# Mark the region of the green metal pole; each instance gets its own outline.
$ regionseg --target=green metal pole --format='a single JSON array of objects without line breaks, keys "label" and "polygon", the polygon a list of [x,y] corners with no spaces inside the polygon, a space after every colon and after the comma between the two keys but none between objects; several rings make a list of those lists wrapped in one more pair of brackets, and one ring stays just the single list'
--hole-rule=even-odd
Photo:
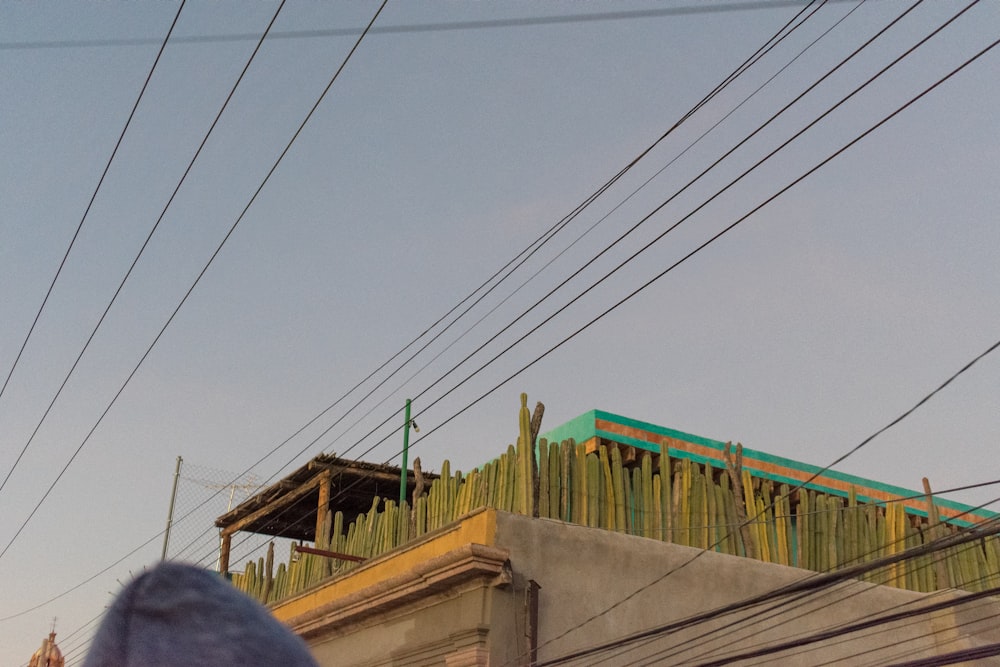
[{"label": "green metal pole", "polygon": [[406,499],[408,472],[408,456],[409,434],[411,423],[411,399],[406,399],[405,408],[403,435],[403,445],[399,505],[401,508]]}]

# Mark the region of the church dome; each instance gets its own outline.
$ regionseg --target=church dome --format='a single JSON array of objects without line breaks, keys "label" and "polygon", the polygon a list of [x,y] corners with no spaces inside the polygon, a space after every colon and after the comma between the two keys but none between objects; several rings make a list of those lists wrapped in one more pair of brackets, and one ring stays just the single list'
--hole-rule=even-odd
[{"label": "church dome", "polygon": [[55,641],[56,634],[53,630],[49,635],[48,639],[43,640],[41,647],[33,654],[29,662],[29,667],[64,667],[64,658]]}]

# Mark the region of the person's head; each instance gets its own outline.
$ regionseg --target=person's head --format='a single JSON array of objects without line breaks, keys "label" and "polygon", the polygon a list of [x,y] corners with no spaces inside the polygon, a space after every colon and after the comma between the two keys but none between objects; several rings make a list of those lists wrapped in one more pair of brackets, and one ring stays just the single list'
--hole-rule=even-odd
[{"label": "person's head", "polygon": [[269,665],[286,665],[290,667],[317,667],[304,643],[273,617],[264,607],[235,589],[218,574],[191,566],[175,563],[163,563],[138,577],[122,590],[105,616],[88,653],[83,667],[153,667],[241,665],[249,667]]}]

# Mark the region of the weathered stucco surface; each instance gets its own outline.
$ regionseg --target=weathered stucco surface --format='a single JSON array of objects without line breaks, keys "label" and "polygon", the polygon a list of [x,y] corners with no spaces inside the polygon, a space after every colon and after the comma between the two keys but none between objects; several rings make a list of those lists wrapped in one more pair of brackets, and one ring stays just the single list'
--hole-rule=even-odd
[{"label": "weathered stucco surface", "polygon": [[[531,630],[529,582],[537,583],[537,656],[544,661],[726,605],[816,575],[807,571],[549,520],[483,510],[471,515],[462,531],[451,527],[428,535],[423,542],[387,555],[275,608],[275,614],[305,637],[321,665],[527,665]],[[700,663],[771,642],[810,634],[885,611],[897,612],[946,599],[951,593],[928,595],[851,581],[817,593],[778,600],[738,613],[715,617],[690,628],[621,647],[571,664],[591,664],[602,658],[601,665]],[[1000,601],[987,599],[771,656],[772,664],[812,666],[820,663],[875,664],[932,655],[1000,641]],[[462,543],[463,538],[483,541],[477,548]]]}]

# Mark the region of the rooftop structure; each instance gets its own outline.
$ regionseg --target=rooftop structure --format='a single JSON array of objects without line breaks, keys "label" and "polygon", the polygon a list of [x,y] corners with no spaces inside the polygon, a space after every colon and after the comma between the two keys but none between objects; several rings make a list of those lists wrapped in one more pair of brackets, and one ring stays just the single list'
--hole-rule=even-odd
[{"label": "rooftop structure", "polygon": [[[776,664],[805,667],[820,664],[884,664],[983,648],[983,657],[1000,642],[1000,631],[993,620],[1000,611],[998,599],[950,591],[929,595],[830,575],[824,579],[804,570],[546,519],[540,519],[484,508],[273,605],[272,613],[306,641],[320,666],[403,665],[412,666],[710,664]],[[761,651],[753,660],[734,660],[738,655]],[[996,658],[982,657],[976,664],[997,665]],[[860,632],[848,629],[863,620],[870,624]]]},{"label": "rooftop structure", "polygon": [[[721,470],[725,470],[725,449],[727,443],[599,410],[591,410],[540,436],[552,443],[570,439],[585,446],[587,453],[594,452],[602,445],[622,448],[627,463],[647,451],[657,455],[666,447],[672,459],[685,459],[701,464],[708,463]],[[742,448],[742,466],[755,478],[796,486],[806,482],[804,487],[826,495],[847,498],[853,491],[859,503],[900,502],[912,516],[927,517],[927,497],[923,493],[836,471],[747,448]],[[958,526],[968,526],[997,516],[995,512],[936,497],[933,503],[943,519]]]},{"label": "rooftop structure", "polygon": [[[219,517],[214,524],[220,529],[222,540],[220,568],[225,573],[228,569],[231,538],[234,533],[241,531],[305,541],[315,542],[330,512],[331,498],[335,498],[336,509],[351,521],[370,510],[374,498],[399,494],[401,469],[397,467],[342,459],[332,455],[321,454],[282,479],[239,504],[236,508]],[[410,493],[417,487],[417,478],[414,471],[407,471],[407,483]],[[426,474],[426,480],[433,481],[438,475]]]},{"label": "rooftop structure", "polygon": [[40,648],[33,654],[28,663],[28,667],[64,667],[64,658],[62,653],[55,641],[56,634],[54,630],[49,633],[48,639],[43,640]]},{"label": "rooftop structure", "polygon": [[[497,458],[463,475],[444,461],[440,476],[424,485],[408,474],[408,497],[397,505],[400,469],[321,456],[217,520],[223,536],[221,570],[229,572],[228,538],[241,529],[315,542],[311,545],[292,543],[287,562],[274,566],[273,542],[267,558],[247,563],[244,573],[232,575],[236,585],[265,602],[277,602],[408,543],[479,508],[490,507],[531,517],[546,518],[822,572],[848,568],[886,556],[904,557],[911,549],[928,548],[972,525],[993,529],[996,514],[738,446],[734,451],[721,442],[595,410],[534,439],[523,395],[518,442]],[[979,547],[948,551],[945,557],[898,563],[880,572],[864,574],[866,580],[924,592],[955,587],[978,591],[1000,583],[1000,538],[986,532]]]}]

